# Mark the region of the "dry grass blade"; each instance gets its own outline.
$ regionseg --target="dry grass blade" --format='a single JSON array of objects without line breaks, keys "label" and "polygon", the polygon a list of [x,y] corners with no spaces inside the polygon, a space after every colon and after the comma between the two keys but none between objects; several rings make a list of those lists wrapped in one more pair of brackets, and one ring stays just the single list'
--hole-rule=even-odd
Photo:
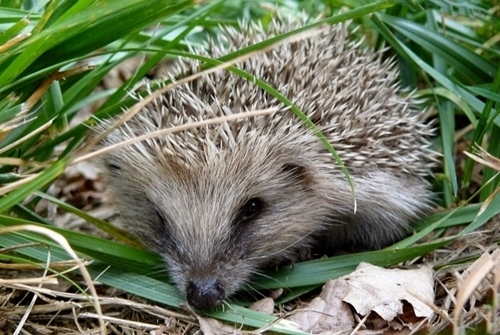
[{"label": "dry grass blade", "polygon": [[76,164],[89,159],[93,158],[110,151],[129,145],[152,138],[166,135],[185,130],[208,125],[221,123],[229,121],[232,121],[244,118],[248,118],[258,116],[267,115],[278,111],[277,107],[267,109],[240,113],[211,119],[187,124],[186,125],[163,129],[145,134],[145,135],[136,137],[119,143],[115,145],[111,145],[101,149],[79,157],[73,160],[71,164]]},{"label": "dry grass blade", "polygon": [[56,232],[46,228],[32,225],[22,225],[20,226],[8,227],[0,229],[0,234],[4,234],[11,233],[26,231],[44,235],[48,237],[57,243],[75,260],[88,287],[94,300],[94,305],[97,312],[100,317],[99,321],[102,335],[106,335],[106,328],[104,322],[102,318],[102,311],[99,303],[98,296],[91,277],[84,264],[79,258],[73,250],[65,238],[60,234]]},{"label": "dry grass blade", "polygon": [[[0,130],[3,138],[10,131],[21,125],[26,123],[25,117],[28,117],[31,110],[47,91],[52,83],[70,76],[91,70],[95,67],[89,65],[85,65],[67,71],[57,72],[53,73],[47,77],[31,96],[21,105],[21,110],[16,114],[14,118],[3,124],[2,123]],[[52,119],[45,124],[39,127],[29,134],[5,147],[0,152],[0,154],[18,145],[29,138],[43,131],[51,126],[54,119]]]},{"label": "dry grass blade", "polygon": [[[477,162],[494,170],[499,171],[495,176],[487,181],[483,186],[488,184],[495,180],[500,173],[500,159],[494,156],[487,152],[484,148],[477,146],[475,149],[476,154],[472,154],[466,151],[463,153]],[[485,211],[493,200],[500,192],[500,188],[497,188],[493,193],[489,195],[487,199],[485,199],[478,214],[479,215]]]},{"label": "dry grass blade", "polygon": [[[6,146],[0,149],[0,154],[1,154],[17,146],[32,137],[38,134],[43,132],[52,126],[54,119],[50,120],[33,131],[25,136]],[[0,135],[0,136],[4,136],[9,131],[17,127],[18,126],[16,123],[15,125],[7,126],[7,128],[1,130],[3,131]],[[16,119],[14,120],[17,120],[17,116]]]},{"label": "dry grass blade", "polygon": [[56,276],[55,275],[53,276],[46,276],[39,278],[18,278],[7,280],[9,279],[0,279],[0,285],[18,285],[16,284],[23,285],[31,285],[38,284],[36,285],[45,284],[54,284],[54,285],[58,283]]},{"label": "dry grass blade", "polygon": [[38,168],[42,168],[47,166],[50,164],[46,163],[41,163],[34,161],[30,161],[17,158],[7,157],[0,157],[0,164],[3,165],[9,165],[21,167],[22,166],[26,166]]},{"label": "dry grass blade", "polygon": [[464,306],[473,293],[483,280],[489,275],[494,268],[497,274],[500,267],[500,249],[496,249],[492,254],[486,252],[468,268],[459,281],[458,290],[455,307],[453,313],[453,318],[454,334],[460,334],[461,330],[460,325],[464,325],[461,319],[462,311],[464,310]]},{"label": "dry grass blade", "polygon": [[0,188],[0,196],[8,193],[19,188],[20,187],[28,183],[33,180],[41,174],[39,173],[35,174],[33,174],[25,177],[25,178],[19,180],[8,184]]},{"label": "dry grass blade", "polygon": [[[131,320],[127,320],[120,318],[108,316],[104,316],[104,320],[109,323],[122,326],[138,328],[151,330],[158,329],[162,327],[162,325],[155,325],[142,322],[133,321]],[[92,313],[81,313],[77,316],[80,318],[86,318],[97,319],[100,317],[96,314]]]},{"label": "dry grass blade", "polygon": [[4,52],[25,39],[31,36],[31,33],[29,32],[25,32],[16,36],[4,44],[0,46],[0,52]]},{"label": "dry grass blade", "polygon": [[21,117],[29,112],[33,107],[42,97],[49,88],[52,82],[61,80],[68,77],[88,71],[95,67],[89,65],[85,65],[67,71],[57,72],[53,73],[46,78],[38,88],[27,100],[23,105],[23,108],[21,112],[17,117]]},{"label": "dry grass blade", "polygon": [[[31,311],[35,305],[36,301],[38,297],[37,295],[33,295],[32,299],[28,307],[23,315],[23,316],[15,330],[14,335],[17,335],[22,331],[23,327],[27,320],[29,316]],[[49,256],[46,261],[46,263],[42,278],[42,280],[47,277],[48,266],[50,263],[50,254],[48,254]],[[43,284],[41,281],[38,285],[39,289]]]},{"label": "dry grass blade", "polygon": [[[160,307],[122,298],[110,297],[99,297],[99,302],[102,308],[106,310],[108,315],[104,317],[106,323],[109,328],[113,329],[113,326],[122,326],[123,328],[137,330],[137,334],[145,334],[152,330],[164,327],[175,329],[176,324],[181,323],[191,325],[196,321],[194,317],[186,315]],[[81,293],[73,293],[60,291],[47,288],[18,285],[4,285],[19,292],[20,291],[30,292],[46,302],[45,304],[37,304],[30,310],[30,314],[42,317],[53,314],[65,315],[67,318],[70,312],[72,314],[76,325],[78,320],[86,325],[94,320],[100,318],[98,314],[82,311],[93,306],[93,303],[88,301],[88,297]],[[2,316],[13,319],[26,313],[28,309],[28,306],[21,305],[2,310]],[[142,317],[138,319],[125,311],[139,311]],[[166,320],[165,324],[159,323],[152,320]],[[169,333],[177,333],[173,329]],[[146,321],[145,315],[149,316]],[[151,322],[145,322],[151,320]]]},{"label": "dry grass blade", "polygon": [[484,149],[481,147],[476,147],[476,153],[474,154],[464,151],[464,154],[471,158],[479,163],[491,168],[497,171],[500,171],[500,159],[496,157],[495,157],[489,153]]}]

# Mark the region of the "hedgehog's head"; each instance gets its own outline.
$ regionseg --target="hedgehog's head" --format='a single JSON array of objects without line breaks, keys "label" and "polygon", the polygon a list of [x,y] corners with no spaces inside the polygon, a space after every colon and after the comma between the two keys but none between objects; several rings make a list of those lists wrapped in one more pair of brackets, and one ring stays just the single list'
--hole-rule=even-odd
[{"label": "hedgehog's head", "polygon": [[216,308],[227,297],[240,288],[262,266],[280,262],[287,258],[296,259],[298,251],[310,242],[311,234],[322,225],[317,223],[328,216],[328,201],[320,195],[325,183],[306,152],[297,152],[297,143],[290,149],[286,139],[279,141],[268,136],[255,136],[251,139],[247,139],[227,149],[206,149],[200,154],[186,148],[182,149],[182,153],[151,151],[162,147],[148,142],[113,151],[104,161],[113,193],[126,225],[135,230],[144,243],[163,257],[172,278],[182,292],[186,294],[188,302],[196,308],[203,309]]}]

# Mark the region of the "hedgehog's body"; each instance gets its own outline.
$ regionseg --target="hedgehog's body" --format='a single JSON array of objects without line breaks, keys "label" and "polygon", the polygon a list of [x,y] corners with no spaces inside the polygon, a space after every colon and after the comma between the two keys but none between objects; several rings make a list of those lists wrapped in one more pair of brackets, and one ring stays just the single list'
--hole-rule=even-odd
[{"label": "hedgehog's body", "polygon": [[[411,100],[398,94],[397,71],[389,62],[382,61],[379,53],[364,51],[349,41],[346,27],[340,26],[326,28],[307,39],[282,44],[237,66],[270,84],[300,108],[322,131],[342,159],[353,181],[357,197],[356,214],[350,186],[341,170],[325,147],[307,126],[273,97],[251,82],[224,70],[205,76],[172,91],[153,103],[106,140],[108,144],[163,128],[245,111],[279,106],[282,110],[272,115],[208,126],[142,142],[113,152],[105,159],[111,186],[124,220],[148,246],[164,257],[173,279],[192,305],[199,308],[217,307],[225,297],[233,293],[261,267],[287,260],[297,260],[300,253],[320,239],[333,247],[354,245],[363,248],[377,248],[398,239],[408,230],[408,225],[428,207],[429,187],[422,178],[436,155],[427,150],[431,129],[412,108]],[[275,22],[269,33],[256,26],[245,26],[239,31],[229,29],[223,34],[225,49],[212,43],[205,55],[217,57],[294,27]],[[185,61],[174,75],[198,68],[197,62]]]}]

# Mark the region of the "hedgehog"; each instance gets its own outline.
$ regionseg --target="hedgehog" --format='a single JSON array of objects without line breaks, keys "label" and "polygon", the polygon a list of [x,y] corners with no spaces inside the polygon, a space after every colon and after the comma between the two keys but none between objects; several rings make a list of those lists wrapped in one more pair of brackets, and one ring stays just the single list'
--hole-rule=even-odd
[{"label": "hedgehog", "polygon": [[[347,169],[355,191],[356,203],[346,175],[314,131],[286,106],[255,83],[226,70],[219,70],[177,87],[157,98],[124,125],[113,131],[104,141],[104,145],[112,145],[127,139],[169,127],[254,110],[277,108],[272,114],[208,125],[142,141],[110,152],[103,159],[103,164],[115,202],[125,226],[136,234],[145,245],[163,258],[171,278],[191,306],[199,310],[216,308],[247,284],[261,269],[303,260],[310,249],[318,246],[323,250],[353,249],[370,250],[380,248],[401,239],[409,232],[411,222],[425,214],[431,208],[429,184],[425,178],[437,159],[428,142],[434,130],[417,107],[417,100],[402,90],[398,81],[399,73],[394,60],[384,58],[382,52],[363,47],[361,42],[351,41],[347,23],[325,26],[304,38],[286,41],[234,65],[268,83],[291,101],[310,119],[331,144]],[[241,22],[238,27],[221,27],[221,33],[202,47],[193,47],[191,51],[204,56],[216,58],[304,25],[305,19],[285,19],[277,17],[265,28],[256,23]],[[181,58],[169,75],[172,80],[200,70],[201,62]]]}]

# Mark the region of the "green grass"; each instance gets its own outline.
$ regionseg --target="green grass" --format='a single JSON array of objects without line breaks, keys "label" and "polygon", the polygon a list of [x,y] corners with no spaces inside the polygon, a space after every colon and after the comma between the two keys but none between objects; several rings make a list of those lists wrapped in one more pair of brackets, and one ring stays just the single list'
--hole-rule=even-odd
[{"label": "green grass", "polygon": [[[162,58],[189,55],[185,43],[198,43],[217,30],[217,23],[234,24],[242,17],[268,22],[273,12],[258,1],[207,1],[198,6],[194,0],[165,1],[123,0],[80,1],[60,0],[44,5],[44,1],[1,1],[0,9],[0,179],[4,185],[0,189],[0,228],[26,224],[47,226],[64,235],[78,254],[93,259],[88,271],[103,283],[168,306],[178,307],[183,298],[166,278],[150,275],[163,265],[159,257],[147,251],[134,247],[132,238],[106,223],[45,194],[48,187],[74,159],[85,152],[89,127],[95,126],[95,118],[90,118],[70,130],[67,126],[78,111],[100,99],[105,100],[95,113],[96,118],[105,119],[118,114],[135,103],[126,93]],[[462,166],[457,166],[457,131],[472,126],[459,142],[482,146],[495,156],[500,156],[500,49],[495,41],[500,33],[499,9],[493,16],[487,10],[500,5],[497,1],[473,1],[452,3],[444,0],[424,1],[282,1],[314,16],[325,12],[325,22],[334,23],[350,19],[359,28],[355,33],[356,38],[364,37],[369,47],[390,46],[389,54],[398,56],[402,85],[415,90],[438,120],[435,149],[442,151],[443,168],[430,179],[436,192],[436,202],[447,210],[416,223],[415,234],[385,250],[364,254],[356,254],[313,261],[295,265],[293,270],[284,269],[253,281],[253,287],[288,289],[283,302],[324,283],[327,278],[336,278],[353,270],[361,260],[388,267],[423,255],[460,236],[418,243],[421,239],[431,233],[438,235],[446,227],[464,225],[463,233],[477,229],[500,211],[500,195],[494,193],[500,180],[491,169],[476,166],[473,160],[467,158]],[[53,261],[70,259],[61,247],[48,238],[27,232],[12,234],[0,234],[0,247],[10,247],[30,242],[42,242],[43,246],[20,248],[9,254],[0,254],[0,260],[20,262],[46,262],[49,247]],[[118,241],[113,242],[54,227],[34,212],[35,206],[42,197],[104,230]],[[110,71],[124,61],[138,55],[148,55],[147,61],[139,67],[133,77],[116,90],[97,92],[95,88]],[[222,320],[255,327],[265,326],[275,318],[241,307],[236,300],[232,310],[209,313]],[[205,59],[207,68],[263,48],[286,37],[281,36],[216,60]],[[77,69],[76,74],[54,81],[46,81],[54,72]],[[259,85],[288,105],[292,103],[261,80]],[[7,48],[1,46],[26,32],[32,34]],[[35,93],[40,94],[28,111],[24,106]],[[481,185],[474,184],[472,177],[479,172],[483,175]],[[275,331],[294,333],[278,322]],[[34,174],[34,178],[23,184],[10,184]],[[489,198],[490,202],[481,212],[479,203]],[[91,69],[79,68],[84,61],[91,61]],[[252,77],[236,68],[229,69],[244,77]],[[155,25],[159,27],[153,35],[147,28]],[[5,158],[19,159],[15,164]],[[64,151],[56,150],[63,143]]]}]

